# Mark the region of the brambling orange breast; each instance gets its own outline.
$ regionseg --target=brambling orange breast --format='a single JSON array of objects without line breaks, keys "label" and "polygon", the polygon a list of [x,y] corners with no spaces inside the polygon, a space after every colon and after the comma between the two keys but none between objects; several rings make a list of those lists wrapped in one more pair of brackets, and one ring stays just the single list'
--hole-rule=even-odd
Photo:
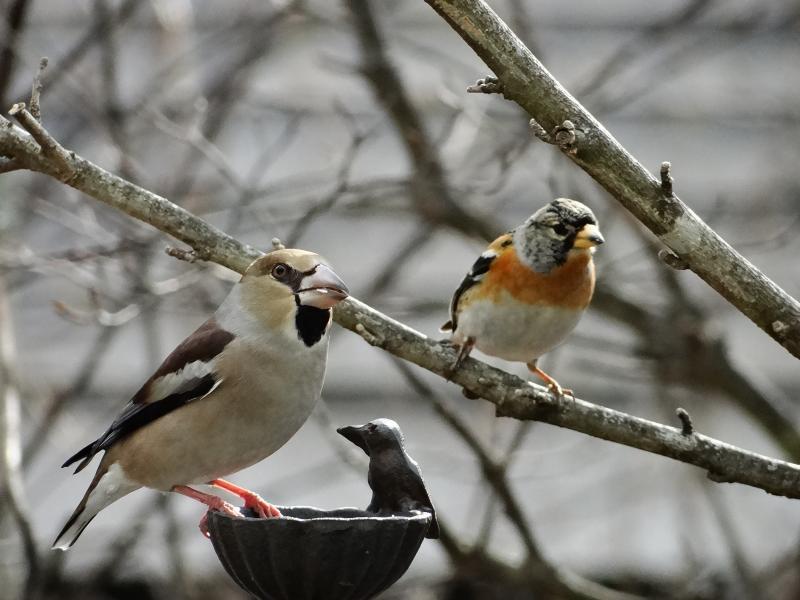
[{"label": "brambling orange breast", "polygon": [[461,348],[453,370],[457,368],[474,347],[489,355],[516,362],[525,362],[531,371],[543,379],[551,389],[560,395],[564,393],[558,382],[537,367],[537,359],[564,341],[577,324],[591,300],[595,282],[593,255],[596,246],[604,242],[594,215],[588,207],[574,200],[559,198],[541,208],[517,228],[497,238],[477,260],[456,291],[451,301],[450,318],[441,331],[451,331],[451,342]]},{"label": "brambling orange breast", "polygon": [[281,516],[278,510],[254,493],[221,479],[266,458],[287,442],[308,418],[320,395],[326,364],[331,308],[349,294],[345,285],[317,254],[301,250],[283,249],[268,253],[252,263],[213,316],[176,348],[128,403],[106,432],[66,461],[63,467],[79,461],[76,472],[81,470],[101,451],[105,452],[89,488],[54,543],[54,548],[68,549],[100,510],[140,487],[181,493],[218,510],[239,516],[239,511],[218,497],[189,487],[193,484],[208,484],[237,494],[262,517]]}]

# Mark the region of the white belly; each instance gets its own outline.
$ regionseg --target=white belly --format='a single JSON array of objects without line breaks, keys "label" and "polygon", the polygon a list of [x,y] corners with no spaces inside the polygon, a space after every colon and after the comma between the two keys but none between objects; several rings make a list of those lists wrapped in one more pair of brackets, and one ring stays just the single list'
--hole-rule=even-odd
[{"label": "white belly", "polygon": [[317,345],[313,352],[309,352],[302,364],[287,365],[283,366],[273,363],[252,364],[245,366],[252,373],[257,373],[254,386],[245,386],[238,382],[231,382],[231,387],[235,389],[232,396],[236,399],[218,421],[219,430],[214,437],[223,440],[206,472],[198,473],[193,479],[197,483],[228,475],[257,463],[272,454],[285,444],[300,428],[308,418],[319,400],[324,376],[327,339]]},{"label": "white belly", "polygon": [[[243,353],[239,358],[239,369],[229,373],[217,389],[207,396],[192,402],[154,421],[122,441],[116,451],[124,450],[123,466],[131,479],[140,485],[168,491],[172,486],[206,482],[229,475],[263,460],[285,444],[300,428],[313,410],[319,398],[324,377],[327,338],[299,356],[290,351],[270,355],[262,352]],[[217,395],[225,389],[224,401]]]},{"label": "white belly", "polygon": [[470,337],[475,339],[475,347],[483,353],[510,361],[529,362],[540,357],[563,342],[575,327],[583,314],[583,310],[567,309],[537,305],[523,304],[507,294],[500,303],[481,300],[475,300],[462,310],[459,316],[457,329],[453,336],[454,343],[461,344]]}]

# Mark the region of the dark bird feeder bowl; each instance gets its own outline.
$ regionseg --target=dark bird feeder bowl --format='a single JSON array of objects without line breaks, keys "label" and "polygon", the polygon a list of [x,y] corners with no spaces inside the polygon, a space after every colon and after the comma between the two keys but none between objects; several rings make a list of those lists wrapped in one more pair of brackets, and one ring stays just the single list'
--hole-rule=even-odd
[{"label": "dark bird feeder bowl", "polygon": [[343,508],[327,511],[311,507],[278,507],[284,517],[271,519],[237,518],[216,512],[209,512],[207,524],[213,546],[224,567],[237,584],[252,595],[262,600],[367,600],[388,588],[405,573],[419,549],[432,517],[424,512],[384,516],[352,508]]}]

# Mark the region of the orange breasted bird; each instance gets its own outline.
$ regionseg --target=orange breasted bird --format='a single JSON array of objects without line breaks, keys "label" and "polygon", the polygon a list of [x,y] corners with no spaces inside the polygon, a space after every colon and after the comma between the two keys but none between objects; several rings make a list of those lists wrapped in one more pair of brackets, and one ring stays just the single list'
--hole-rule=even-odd
[{"label": "orange breasted bird", "polygon": [[538,368],[537,362],[540,357],[563,342],[575,327],[589,304],[593,294],[595,281],[593,254],[596,247],[604,242],[594,214],[587,206],[574,200],[559,198],[541,208],[518,227],[494,240],[473,265],[452,298],[450,309],[450,319],[440,330],[451,332],[451,342],[460,348],[458,357],[452,368],[456,370],[474,347],[486,354],[510,361],[526,363],[529,369],[546,382],[549,388],[560,396],[565,393],[557,381]]}]

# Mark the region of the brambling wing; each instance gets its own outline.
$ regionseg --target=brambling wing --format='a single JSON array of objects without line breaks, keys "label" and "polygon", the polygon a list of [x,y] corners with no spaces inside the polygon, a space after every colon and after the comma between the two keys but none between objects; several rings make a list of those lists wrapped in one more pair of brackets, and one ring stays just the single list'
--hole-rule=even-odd
[{"label": "brambling wing", "polygon": [[455,331],[457,324],[457,320],[459,309],[459,303],[465,293],[471,288],[480,282],[491,267],[494,261],[505,248],[509,247],[512,243],[512,232],[508,232],[499,237],[491,243],[488,249],[480,255],[464,278],[452,297],[450,308],[450,317],[452,318],[439,329],[443,332],[448,331]]}]

